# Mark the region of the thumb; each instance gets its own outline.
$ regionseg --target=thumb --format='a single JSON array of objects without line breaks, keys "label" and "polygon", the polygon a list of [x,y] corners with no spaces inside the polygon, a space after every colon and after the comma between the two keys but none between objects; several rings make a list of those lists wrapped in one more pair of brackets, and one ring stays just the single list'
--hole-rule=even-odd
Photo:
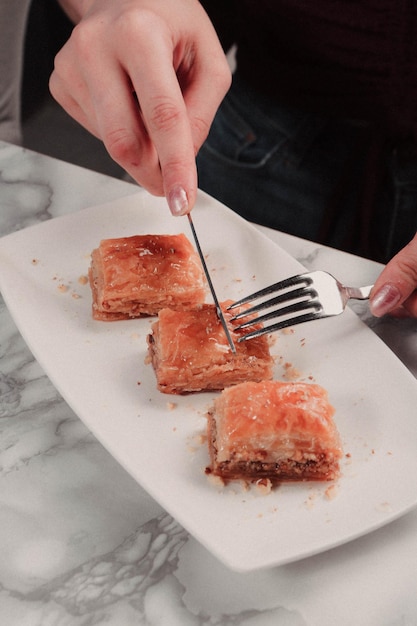
[{"label": "thumb", "polygon": [[376,281],[370,297],[370,307],[371,313],[377,317],[380,317],[395,310],[402,306],[413,316],[417,316],[417,233],[408,245],[390,260]]}]

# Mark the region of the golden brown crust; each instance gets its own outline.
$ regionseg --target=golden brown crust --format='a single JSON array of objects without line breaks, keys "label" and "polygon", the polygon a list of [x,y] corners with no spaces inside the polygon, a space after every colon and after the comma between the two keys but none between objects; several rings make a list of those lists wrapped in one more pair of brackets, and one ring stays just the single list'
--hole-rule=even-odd
[{"label": "golden brown crust", "polygon": [[[188,311],[173,311],[167,308],[160,311],[157,322],[152,325],[152,332],[148,337],[148,351],[157,379],[157,387],[162,393],[180,394],[201,391],[220,390],[227,386],[234,385],[247,380],[262,380],[272,378],[273,360],[270,354],[268,339],[265,335],[247,342],[236,343],[236,354],[232,353],[223,329],[217,317],[215,305],[206,304]],[[230,328],[236,341],[237,336],[231,323]]]},{"label": "golden brown crust", "polygon": [[138,235],[130,237],[102,240],[98,248],[92,251],[89,278],[93,298],[92,311],[94,319],[104,321],[129,319],[147,315],[155,315],[164,307],[184,309],[195,306],[204,301],[206,294],[205,279],[198,256],[188,239],[181,233],[180,235]]},{"label": "golden brown crust", "polygon": [[[234,416],[231,422],[229,435],[221,437],[218,431],[218,423],[225,430],[223,422],[228,420],[228,410],[234,411],[220,400],[214,403],[214,407],[207,415],[207,437],[211,464],[208,472],[220,477],[225,481],[237,479],[252,481],[267,478],[273,483],[288,481],[327,481],[336,479],[339,475],[339,463],[342,453],[339,436],[332,419],[333,409],[327,402],[324,390],[322,396],[325,401],[319,410],[314,406],[320,389],[314,384],[314,400],[308,400],[304,408],[299,408],[303,413],[304,432],[300,432],[298,422],[279,419],[273,424],[274,432],[272,438],[269,430],[272,425],[266,423],[255,431],[248,428],[245,436],[239,435],[235,440],[235,430],[234,425],[239,416]],[[247,397],[247,407],[251,406],[255,385],[241,384],[233,390],[242,397]],[[262,382],[261,386],[290,386],[291,392],[299,389],[305,396],[305,388],[301,388],[299,383],[282,383],[278,381]],[[249,407],[248,413],[241,414],[240,428],[245,429],[245,419],[253,420]],[[270,448],[266,447],[265,441],[271,441]],[[259,417],[259,406],[255,403],[256,411]],[[320,411],[327,414],[320,419]],[[316,421],[322,422],[317,427]],[[219,445],[223,449],[220,454]],[[289,413],[294,409],[290,406]]]}]

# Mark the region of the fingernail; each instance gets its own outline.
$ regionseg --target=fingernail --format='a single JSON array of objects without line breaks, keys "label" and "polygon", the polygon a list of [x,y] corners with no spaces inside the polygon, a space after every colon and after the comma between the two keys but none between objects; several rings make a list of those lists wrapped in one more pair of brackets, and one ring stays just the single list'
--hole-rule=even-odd
[{"label": "fingernail", "polygon": [[380,317],[393,310],[399,302],[401,298],[401,293],[395,285],[387,284],[382,287],[372,299],[370,306],[371,313],[376,317]]},{"label": "fingernail", "polygon": [[185,215],[188,211],[189,206],[188,203],[188,198],[185,190],[180,186],[176,186],[170,190],[167,199],[169,208],[173,216],[180,216]]}]

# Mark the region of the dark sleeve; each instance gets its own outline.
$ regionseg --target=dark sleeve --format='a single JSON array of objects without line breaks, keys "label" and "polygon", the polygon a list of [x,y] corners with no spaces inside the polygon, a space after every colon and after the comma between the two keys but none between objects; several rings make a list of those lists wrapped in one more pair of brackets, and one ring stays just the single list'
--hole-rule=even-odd
[{"label": "dark sleeve", "polygon": [[215,28],[224,49],[226,51],[232,46],[235,40],[236,0],[199,0],[208,14]]}]

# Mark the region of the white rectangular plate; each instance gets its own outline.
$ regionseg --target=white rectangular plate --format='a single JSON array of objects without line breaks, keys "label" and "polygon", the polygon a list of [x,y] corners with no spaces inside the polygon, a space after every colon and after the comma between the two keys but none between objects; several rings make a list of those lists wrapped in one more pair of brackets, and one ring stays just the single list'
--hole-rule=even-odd
[{"label": "white rectangular plate", "polygon": [[[167,396],[157,391],[153,368],[146,362],[146,336],[152,321],[145,319],[109,323],[92,321],[90,287],[78,280],[87,274],[90,253],[101,239],[144,233],[184,233],[192,240],[187,219],[170,217],[165,201],[140,192],[136,195],[51,220],[0,239],[0,287],[11,314],[31,350],[64,398],[104,446],[137,481],[201,543],[232,569],[244,572],[290,562],[347,542],[397,518],[417,504],[417,492],[414,479],[417,474],[416,433],[417,384],[414,378],[380,340],[349,310],[339,317],[297,326],[292,334],[276,333],[272,352],[276,357],[275,378],[283,378],[290,363],[303,380],[314,381],[327,388],[346,454],[342,464],[342,476],[334,488],[322,483],[285,484],[264,496],[254,487],[246,490],[236,483],[223,488],[210,482],[204,472],[208,462],[208,450],[200,435],[205,433],[205,414],[214,396],[207,393],[184,396]],[[192,216],[220,299],[237,298],[304,269],[295,260],[242,219],[206,195],[201,194]]]}]

